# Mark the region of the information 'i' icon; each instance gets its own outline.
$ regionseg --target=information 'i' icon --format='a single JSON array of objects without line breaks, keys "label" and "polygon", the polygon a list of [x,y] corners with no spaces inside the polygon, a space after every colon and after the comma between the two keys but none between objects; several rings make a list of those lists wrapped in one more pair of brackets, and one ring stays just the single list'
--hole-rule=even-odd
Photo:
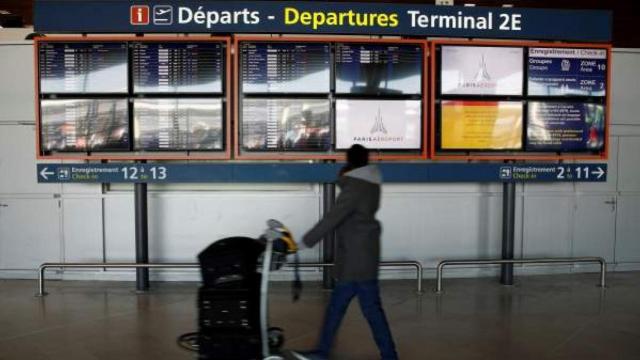
[{"label": "information 'i' icon", "polygon": [[150,10],[149,6],[145,5],[133,5],[130,9],[130,23],[133,25],[148,25],[150,22]]}]

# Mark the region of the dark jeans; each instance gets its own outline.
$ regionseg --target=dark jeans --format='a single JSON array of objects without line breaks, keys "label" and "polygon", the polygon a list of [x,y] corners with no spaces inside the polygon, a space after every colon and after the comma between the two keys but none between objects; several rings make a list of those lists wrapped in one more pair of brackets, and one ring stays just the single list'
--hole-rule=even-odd
[{"label": "dark jeans", "polygon": [[334,338],[347,309],[353,297],[357,295],[362,312],[369,324],[376,343],[380,351],[383,360],[397,360],[398,358],[393,340],[381,303],[379,292],[379,288],[377,280],[354,282],[338,281],[333,291],[330,303],[326,311],[323,328],[321,334],[317,350],[323,356],[328,358]]}]

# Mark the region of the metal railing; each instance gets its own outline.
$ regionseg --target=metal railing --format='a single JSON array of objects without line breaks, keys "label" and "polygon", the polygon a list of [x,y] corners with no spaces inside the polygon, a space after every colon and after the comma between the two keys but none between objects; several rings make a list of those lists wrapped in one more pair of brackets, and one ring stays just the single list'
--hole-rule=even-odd
[{"label": "metal railing", "polygon": [[499,259],[477,260],[444,260],[439,262],[437,268],[437,279],[436,292],[439,293],[442,291],[442,287],[443,271],[445,266],[456,265],[478,265],[501,264],[563,264],[586,263],[600,263],[600,287],[605,288],[606,286],[606,262],[604,258],[598,257],[578,257],[576,258],[546,258],[524,259]]},{"label": "metal railing", "polygon": [[[169,268],[200,268],[199,264],[195,263],[149,263],[145,264],[131,263],[43,263],[38,270],[38,292],[35,296],[42,297],[46,295],[45,286],[45,271],[50,268],[152,268],[156,269]],[[422,295],[423,269],[423,265],[417,261],[395,261],[391,262],[381,262],[379,267],[413,267],[416,269],[417,293]],[[317,268],[326,267],[331,267],[335,264],[325,263],[299,263],[298,267],[313,267]],[[289,267],[295,266],[292,264],[285,265]]]},{"label": "metal railing", "polygon": [[35,296],[42,297],[49,294],[45,291],[45,271],[49,268],[137,268],[153,268],[157,269],[168,268],[199,268],[199,265],[195,263],[149,263],[145,264],[129,263],[42,263],[38,270],[38,292]]},{"label": "metal railing", "polygon": [[[421,262],[417,261],[386,261],[379,264],[380,267],[414,267],[416,271],[416,291],[418,295],[423,293],[422,287],[423,279],[423,266]],[[300,267],[331,267],[335,264],[326,263],[301,263],[297,265]],[[287,264],[286,267],[293,267],[293,264]]]}]

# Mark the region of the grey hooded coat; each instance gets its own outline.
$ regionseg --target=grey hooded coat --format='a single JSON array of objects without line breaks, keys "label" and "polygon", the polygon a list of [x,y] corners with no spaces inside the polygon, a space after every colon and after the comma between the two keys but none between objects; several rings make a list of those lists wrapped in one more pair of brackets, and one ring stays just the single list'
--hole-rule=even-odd
[{"label": "grey hooded coat", "polygon": [[303,242],[307,247],[312,247],[331,231],[336,231],[336,254],[333,275],[338,281],[359,281],[374,280],[378,278],[378,269],[380,258],[380,246],[381,226],[375,215],[380,205],[381,185],[381,175],[379,169],[373,165],[369,165],[345,173],[338,181],[341,191],[332,210],[303,237]]}]

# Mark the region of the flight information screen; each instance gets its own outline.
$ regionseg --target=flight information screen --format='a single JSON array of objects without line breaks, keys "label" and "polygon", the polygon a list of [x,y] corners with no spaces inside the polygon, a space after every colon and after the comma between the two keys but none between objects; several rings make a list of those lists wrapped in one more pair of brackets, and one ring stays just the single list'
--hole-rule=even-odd
[{"label": "flight information screen", "polygon": [[265,98],[249,98],[243,100],[242,113],[242,145],[245,150],[264,151],[328,151],[331,146],[330,106],[330,101],[326,99],[287,99]]},{"label": "flight information screen", "polygon": [[224,51],[222,43],[203,43],[136,43],[133,48],[133,74],[134,92],[139,93],[223,93],[223,88],[222,84],[224,68]]},{"label": "flight information screen", "polygon": [[421,47],[417,45],[354,44],[337,44],[336,51],[336,93],[341,94],[397,95],[422,93],[422,74],[423,52]]},{"label": "flight information screen", "polygon": [[420,150],[422,127],[421,123],[422,115],[421,108],[422,102],[418,100],[374,100],[352,99],[337,99],[336,104],[336,146],[337,150],[346,149],[357,143],[370,149],[413,150]]},{"label": "flight information screen", "polygon": [[41,101],[41,149],[46,152],[57,151],[125,151],[129,149],[128,103],[126,99],[54,99]]},{"label": "flight information screen", "polygon": [[602,97],[606,96],[607,78],[607,51],[603,49],[571,48],[533,48],[529,49],[528,66],[528,95],[535,96],[595,96]]},{"label": "flight information screen", "polygon": [[39,45],[39,60],[40,92],[45,94],[58,93],[128,93],[128,52],[126,43],[91,43],[71,42],[67,43],[51,42],[44,42]]},{"label": "flight information screen", "polygon": [[159,151],[210,150],[223,150],[223,108],[222,99],[216,98],[176,98],[172,99],[135,99],[134,104],[134,150]]},{"label": "flight information screen", "polygon": [[441,50],[441,60],[440,79],[441,95],[472,95],[523,96],[524,49],[520,47],[465,46],[443,46]]},{"label": "flight information screen", "polygon": [[328,93],[330,89],[330,49],[329,44],[319,43],[248,43],[241,43],[241,69],[242,91],[246,93]]},{"label": "flight information screen", "polygon": [[567,152],[598,151],[603,149],[605,136],[605,106],[600,104],[576,102],[546,102],[532,101],[528,103],[527,150],[536,151],[563,151]]},{"label": "flight information screen", "polygon": [[446,150],[522,150],[523,124],[523,101],[478,101],[456,100],[446,100],[441,102],[440,115],[441,139],[441,149]]}]

